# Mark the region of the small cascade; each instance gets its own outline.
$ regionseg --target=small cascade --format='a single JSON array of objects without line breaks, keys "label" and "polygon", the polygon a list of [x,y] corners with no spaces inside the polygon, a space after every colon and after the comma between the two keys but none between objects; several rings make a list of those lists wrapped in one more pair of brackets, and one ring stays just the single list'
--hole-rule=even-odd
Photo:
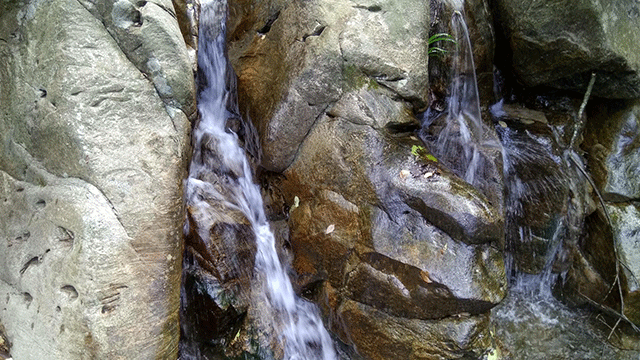
[{"label": "small cascade", "polygon": [[[503,146],[503,168],[506,194],[505,201],[507,268],[508,273],[523,281],[514,281],[528,288],[537,286],[548,287],[548,285],[536,284],[540,281],[531,279],[525,274],[544,274],[548,277],[554,254],[559,246],[563,219],[557,214],[563,212],[562,205],[566,196],[566,169],[561,157],[555,154],[549,139],[522,128],[518,128],[516,123],[509,126],[496,126]],[[524,259],[523,254],[531,255]],[[547,278],[545,283],[553,279]]]},{"label": "small cascade", "polygon": [[[262,294],[257,294],[267,306],[269,313],[263,317],[278,323],[269,325],[275,337],[280,335],[284,350],[284,359],[292,360],[317,359],[330,360],[336,358],[331,338],[324,327],[318,311],[314,305],[296,296],[286,272],[277,255],[274,236],[271,231],[264,211],[263,202],[258,186],[253,182],[250,164],[243,148],[238,145],[238,135],[228,128],[227,120],[238,118],[235,90],[235,76],[227,61],[225,51],[226,3],[215,1],[201,3],[199,49],[198,54],[199,80],[201,87],[198,100],[198,108],[201,116],[193,131],[194,152],[185,191],[187,207],[209,208],[213,212],[221,210],[212,208],[211,202],[222,203],[224,208],[236,210],[244,214],[254,232],[256,242],[255,275],[262,283]],[[200,238],[208,239],[211,228],[201,228]]]},{"label": "small cascade", "polygon": [[[489,197],[502,189],[487,180],[501,171],[504,184],[504,207],[506,223],[506,266],[513,286],[521,288],[524,292],[551,295],[551,289],[562,267],[557,259],[563,256],[563,242],[577,240],[584,211],[582,204],[586,202],[583,180],[569,161],[570,145],[564,144],[555,134],[554,127],[543,121],[510,119],[503,109],[501,101],[490,109],[496,124],[497,139],[492,130],[483,122],[471,43],[468,30],[462,12],[463,2],[451,0],[450,5],[459,10],[454,11],[451,20],[452,33],[457,43],[452,59],[450,87],[446,111],[439,116],[435,116],[429,111],[425,114],[423,125],[423,139],[432,145],[432,151],[445,166]],[[436,139],[430,139],[424,132],[427,127],[434,133]],[[501,163],[502,169],[491,167]]]},{"label": "small cascade", "polygon": [[[500,157],[501,150],[499,142],[483,123],[472,49],[467,26],[461,11],[454,11],[451,21],[452,35],[456,41],[455,50],[453,54],[451,69],[451,77],[446,111],[434,119],[431,110],[426,111],[423,121],[423,129],[430,127],[435,133],[435,140],[430,140],[429,136],[423,135],[423,140],[432,145],[432,151],[440,161],[460,177],[488,196],[498,190],[487,179],[491,178],[494,167],[495,160]],[[462,4],[454,4],[461,9]]]},{"label": "small cascade", "polygon": [[555,284],[558,274],[563,272],[567,266],[564,252],[567,244],[577,242],[581,232],[582,224],[589,202],[585,178],[577,171],[574,161],[581,162],[571,145],[565,144],[556,127],[547,123],[542,113],[509,105],[509,110],[505,111],[501,100],[491,108],[492,114],[499,124],[496,129],[503,146],[503,167],[505,186],[505,202],[507,270],[510,275],[513,289],[533,295],[542,295],[547,298],[551,298],[551,289]]}]

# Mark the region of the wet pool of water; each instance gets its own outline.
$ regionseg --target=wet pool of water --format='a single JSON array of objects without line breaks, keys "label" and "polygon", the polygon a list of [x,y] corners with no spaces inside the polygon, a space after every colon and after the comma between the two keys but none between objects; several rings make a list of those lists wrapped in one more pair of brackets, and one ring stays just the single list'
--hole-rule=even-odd
[{"label": "wet pool of water", "polygon": [[548,294],[533,293],[519,288],[511,290],[509,295],[502,303],[492,310],[492,326],[494,335],[506,350],[498,358],[515,360],[582,359],[597,359],[636,360],[640,359],[640,351],[622,350],[611,345],[606,339],[609,334],[601,329],[597,329],[594,325],[599,323],[605,326],[596,313],[587,310],[577,309],[571,309]]}]

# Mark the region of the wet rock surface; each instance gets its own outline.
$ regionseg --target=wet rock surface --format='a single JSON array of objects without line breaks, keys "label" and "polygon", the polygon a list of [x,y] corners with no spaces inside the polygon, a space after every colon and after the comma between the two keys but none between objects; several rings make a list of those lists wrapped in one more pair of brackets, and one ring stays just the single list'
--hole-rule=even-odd
[{"label": "wet rock surface", "polygon": [[585,132],[584,141],[581,147],[589,153],[587,157],[594,180],[599,188],[604,199],[611,202],[621,202],[640,199],[640,184],[637,180],[640,175],[640,137],[639,133],[640,119],[640,101],[625,101],[607,103],[601,102],[594,103]]},{"label": "wet rock surface", "polygon": [[[583,238],[573,251],[574,261],[565,278],[561,283],[562,296],[573,303],[582,304],[592,301],[624,314],[631,321],[638,324],[638,304],[637,300],[638,280],[638,270],[636,266],[638,250],[637,230],[640,223],[640,218],[637,210],[635,172],[639,165],[635,127],[638,121],[636,101],[621,101],[604,104],[596,100],[588,116],[582,148],[587,151],[586,158],[595,184],[604,201],[606,212],[599,205],[597,211],[586,217]],[[618,272],[620,282],[615,281]]]},{"label": "wet rock surface", "polygon": [[[318,1],[302,4],[276,1],[253,7],[244,2],[232,3],[228,38],[230,59],[239,78],[240,113],[248,114],[260,134],[265,169],[261,178],[271,218],[289,226],[280,239],[291,252],[294,285],[298,292],[320,304],[332,331],[364,358],[392,358],[389,350],[409,358],[461,357],[482,352],[480,343],[467,342],[446,355],[417,351],[426,342],[403,337],[414,324],[444,324],[449,320],[468,317],[477,323],[479,334],[487,329],[479,319],[504,298],[507,286],[502,246],[518,254],[517,269],[535,274],[549,268],[563,275],[563,300],[584,305],[569,293],[605,298],[614,273],[611,237],[596,206],[597,198],[578,168],[586,168],[579,154],[569,151],[581,97],[563,92],[555,98],[533,93],[520,104],[504,105],[504,115],[492,118],[481,107],[483,131],[479,136],[486,165],[478,172],[484,181],[472,186],[462,180],[466,164],[444,162],[416,136],[421,126],[430,126],[428,136],[437,137],[439,124],[435,116],[422,125],[415,116],[428,105],[437,113],[446,113],[447,56],[430,69],[431,80],[412,62],[428,60],[419,50],[407,55],[405,45],[423,48],[426,33],[445,28],[453,6],[435,2],[423,5],[434,18],[405,16],[405,29],[397,28],[396,17],[403,14],[402,4]],[[502,67],[506,60],[517,79],[508,79],[526,92],[539,85],[583,92],[593,71],[597,80],[591,96],[584,145],[589,168],[608,167],[595,180],[607,200],[623,207],[636,199],[634,186],[626,178],[634,170],[635,124],[626,111],[613,105],[597,110],[595,98],[632,98],[640,96],[637,55],[629,46],[637,34],[632,2],[601,6],[587,0],[571,6],[524,6],[519,3],[471,1],[464,3],[474,45],[483,106],[493,100],[489,91],[501,91],[502,82],[492,89],[493,17],[496,21],[496,37],[508,39],[495,52]],[[594,162],[591,150],[597,142],[598,117],[609,119],[616,112],[624,121],[617,121],[598,159],[607,166]],[[463,338],[448,332],[446,341],[425,327],[424,337],[448,344]],[[624,208],[625,220],[614,226],[613,233],[629,231],[631,208]],[[511,158],[503,163],[494,126]],[[618,300],[611,295],[603,304],[614,307]],[[518,95],[512,93],[506,100],[517,103]],[[608,154],[624,154],[626,161]],[[621,37],[614,43],[607,39]]]},{"label": "wet rock surface", "polygon": [[281,172],[291,164],[302,141],[316,122],[341,96],[346,88],[358,88],[364,84],[387,89],[393,96],[405,99],[418,107],[425,107],[428,86],[427,64],[428,2],[408,3],[392,1],[374,4],[346,1],[316,1],[303,3],[274,1],[255,6],[242,2],[231,2],[228,39],[230,59],[238,76],[239,98],[247,114],[259,130],[264,157],[262,164],[266,169]]},{"label": "wet rock surface", "polygon": [[633,322],[640,325],[640,262],[640,204],[636,202],[623,205],[613,206],[609,206],[614,232],[613,236],[618,241],[618,254],[621,262],[625,264],[625,269],[623,269],[625,287],[627,291],[624,295],[625,305],[625,315]]},{"label": "wet rock surface", "polygon": [[450,318],[437,321],[428,321],[394,317],[363,304],[352,301],[346,301],[338,310],[338,315],[345,320],[344,332],[358,339],[358,352],[370,359],[389,359],[401,357],[410,359],[477,358],[481,354],[469,350],[488,347],[490,340],[489,334],[486,330],[488,320],[486,316],[459,318]]},{"label": "wet rock surface", "polygon": [[[321,1],[302,4],[275,2],[251,9],[244,2],[232,3],[228,38],[230,59],[238,76],[240,112],[248,114],[258,129],[262,145],[264,168],[279,174],[263,177],[268,198],[267,205],[274,219],[289,218],[283,242],[291,247],[294,288],[321,305],[333,331],[362,357],[383,359],[403,353],[410,358],[431,359],[482,352],[483,343],[476,334],[486,333],[485,313],[506,295],[506,280],[500,248],[504,229],[501,208],[440,164],[413,133],[421,126],[413,113],[427,105],[428,78],[427,73],[428,3],[420,4],[426,11],[416,11],[416,3],[360,3]],[[450,327],[442,336],[437,332]]]},{"label": "wet rock surface", "polygon": [[520,81],[528,86],[547,85],[557,88],[575,90],[582,92],[586,89],[592,72],[597,74],[596,86],[593,91],[595,96],[607,98],[638,98],[640,94],[640,54],[634,49],[640,38],[640,8],[637,2],[631,0],[609,3],[587,0],[576,1],[571,3],[559,2],[554,3],[500,0],[494,4],[495,15],[513,54],[503,53],[504,58],[511,56],[511,66]]},{"label": "wet rock surface", "polygon": [[[322,117],[303,143],[294,162],[285,172],[281,185],[289,209],[290,241],[294,255],[293,266],[297,273],[296,286],[313,298],[327,287],[332,290],[328,317],[336,316],[347,322],[338,310],[340,304],[351,301],[365,305],[364,309],[378,309],[402,323],[401,318],[434,319],[455,315],[484,313],[505,295],[504,266],[500,252],[494,248],[503,235],[502,217],[482,195],[417,150],[422,144],[410,134],[399,134],[387,130],[389,124],[407,123],[406,104],[383,97],[379,92],[362,87],[356,92],[349,93]],[[341,338],[359,349],[367,340],[356,335],[360,330]],[[396,338],[392,342],[409,346],[406,339]],[[394,106],[380,107],[377,98]]]}]

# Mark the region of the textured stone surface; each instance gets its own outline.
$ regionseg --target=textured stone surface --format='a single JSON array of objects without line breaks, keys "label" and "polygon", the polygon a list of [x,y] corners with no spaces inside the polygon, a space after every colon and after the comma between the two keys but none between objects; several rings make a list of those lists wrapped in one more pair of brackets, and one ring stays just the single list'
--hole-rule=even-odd
[{"label": "textured stone surface", "polygon": [[575,303],[583,304],[585,297],[619,311],[620,301],[618,293],[609,294],[610,289],[615,280],[616,248],[619,261],[624,264],[619,269],[623,285],[622,289],[625,307],[625,314],[633,321],[639,324],[638,285],[637,279],[640,274],[638,267],[640,217],[637,200],[640,196],[637,179],[640,166],[640,155],[638,138],[638,101],[604,101],[594,100],[589,111],[581,148],[585,150],[588,168],[596,186],[604,200],[611,222],[607,218],[598,205],[598,211],[586,217],[583,233],[581,240],[572,251],[573,263],[562,285],[562,295]]},{"label": "textured stone surface", "polygon": [[[329,301],[311,294],[320,304],[329,302],[328,313],[339,317],[339,305],[352,301],[363,306],[362,315],[375,318],[372,308],[393,318],[428,320],[462,314],[483,314],[505,296],[506,286],[502,254],[496,250],[503,236],[502,216],[479,192],[427,157],[418,140],[409,133],[395,133],[395,124],[408,124],[402,102],[384,108],[387,113],[376,111],[372,104],[380,105],[383,101],[369,102],[365,100],[380,96],[377,90],[366,90],[366,85],[358,91],[347,95],[327,115],[321,118],[304,142],[294,163],[285,171],[282,185],[290,212],[290,242],[294,254],[293,265],[298,274],[296,283],[303,293],[315,294],[325,286],[335,290]],[[409,346],[409,338],[381,327],[370,330],[384,332],[398,348]],[[353,345],[355,349],[371,346],[364,337],[346,334],[342,340]],[[361,335],[363,322],[351,323],[352,318],[340,318],[342,324]],[[294,197],[298,198],[298,206],[294,206]],[[373,356],[371,348],[366,356]],[[429,332],[425,337],[436,336]]]},{"label": "textured stone surface", "polygon": [[[479,342],[466,341],[487,329],[485,322],[473,320],[441,338],[437,333],[458,320],[434,320],[484,313],[504,297],[506,289],[504,265],[499,248],[504,235],[500,205],[491,204],[485,196],[443,167],[425,150],[425,145],[413,134],[420,125],[414,114],[428,104],[428,72],[427,43],[429,27],[429,2],[383,1],[379,2],[321,1],[298,3],[272,1],[252,7],[242,1],[230,4],[229,55],[239,79],[238,84],[241,113],[250,115],[261,137],[264,168],[280,174],[268,173],[263,177],[269,196],[268,206],[273,217],[288,218],[289,233],[283,241],[292,247],[295,288],[321,305],[331,321],[330,329],[365,358],[434,358],[480,350]],[[450,340],[460,344],[447,355],[433,355]],[[394,326],[379,321],[383,317]]]},{"label": "textured stone surface", "polygon": [[474,352],[469,349],[481,349],[490,346],[490,338],[487,329],[488,318],[484,316],[462,318],[460,319],[450,318],[437,321],[425,321],[393,317],[362,304],[348,300],[339,309],[339,314],[345,321],[345,329],[359,344],[358,351],[368,359],[376,360],[389,359],[415,359],[426,360],[468,358],[480,358],[483,352]]},{"label": "textured stone surface", "polygon": [[512,69],[520,80],[527,86],[534,86],[543,84],[565,89],[584,91],[589,81],[591,72],[596,72],[597,78],[593,91],[594,96],[609,98],[640,98],[640,55],[636,45],[640,40],[640,6],[637,1],[629,0],[610,2],[590,0],[549,2],[545,1],[523,1],[501,0],[495,3],[496,16],[503,29],[512,51]]},{"label": "textured stone surface", "polygon": [[395,96],[408,100],[418,108],[426,106],[428,78],[427,70],[428,2],[383,1],[374,3],[324,0],[301,3],[280,1],[265,2],[255,6],[241,1],[230,4],[229,39],[229,55],[238,77],[239,94],[243,115],[248,114],[259,130],[264,155],[263,164],[267,169],[280,172],[291,164],[302,141],[320,116],[339,99],[346,88],[358,88],[363,84],[387,89]]},{"label": "textured stone surface", "polygon": [[591,171],[602,195],[606,200],[614,202],[621,202],[640,199],[640,151],[640,102],[636,101],[603,103],[597,102],[589,116],[584,136],[585,139],[581,147],[589,153],[587,157]]},{"label": "textured stone surface", "polygon": [[[14,359],[144,358],[175,358],[178,344],[178,314],[182,224],[183,220],[182,185],[188,158],[189,116],[193,116],[194,87],[191,66],[170,3],[134,5],[122,0],[118,6],[100,2],[110,9],[74,1],[60,1],[22,3],[2,2],[0,25],[0,169],[2,173],[2,243],[0,247],[0,291],[3,302],[0,324],[4,325]],[[123,13],[141,15],[128,23],[116,9],[138,9]],[[118,23],[118,30],[108,29]]]},{"label": "textured stone surface", "polygon": [[[165,298],[163,280],[153,285],[154,268],[147,268],[131,242],[125,228],[119,221],[107,199],[96,187],[78,179],[53,179],[44,186],[17,181],[2,171],[2,186],[0,196],[2,217],[0,252],[3,256],[0,266],[0,293],[3,299],[0,314],[0,318],[12,343],[11,354],[16,359],[60,359],[94,357],[98,358],[115,357],[154,358],[176,346],[161,325],[168,326],[167,320],[176,321],[175,314],[170,313],[169,302],[159,303],[155,297]],[[136,329],[143,329],[156,339],[150,341],[143,336],[133,337],[126,333]],[[177,264],[164,258],[164,263],[172,263],[175,271]]]},{"label": "textured stone surface", "polygon": [[191,119],[195,119],[196,113],[195,95],[193,91],[193,79],[187,75],[192,69],[180,28],[176,20],[177,16],[171,1],[165,0],[132,2],[128,0],[113,0],[101,1],[83,0],[79,2],[98,20],[101,21],[108,32],[116,41],[119,48],[136,68],[152,81],[158,94],[166,105],[180,110]]},{"label": "textured stone surface", "polygon": [[618,244],[618,252],[620,259],[626,266],[624,271],[626,283],[625,287],[627,290],[625,296],[625,315],[640,326],[640,226],[640,204],[636,203],[616,206],[609,206],[614,232],[614,236]]}]

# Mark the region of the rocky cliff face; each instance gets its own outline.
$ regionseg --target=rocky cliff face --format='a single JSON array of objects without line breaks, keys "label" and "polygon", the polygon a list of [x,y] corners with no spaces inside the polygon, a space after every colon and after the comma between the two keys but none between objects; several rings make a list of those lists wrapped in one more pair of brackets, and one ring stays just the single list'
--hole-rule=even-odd
[{"label": "rocky cliff face", "polygon": [[0,298],[0,322],[15,359],[57,359],[112,358],[163,359],[176,357],[178,341],[178,316],[182,226],[183,222],[182,183],[189,159],[189,119],[195,117],[195,90],[191,66],[171,2],[58,1],[2,2],[0,33],[0,171],[2,182],[0,193]]},{"label": "rocky cliff face", "polygon": [[636,1],[629,0],[613,2],[604,2],[588,0],[571,2],[519,1],[499,0],[495,2],[496,17],[510,46],[511,54],[505,54],[510,59],[514,70],[520,80],[528,86],[547,85],[563,89],[580,90],[585,89],[592,72],[596,72],[598,77],[593,95],[606,98],[640,98],[640,56],[637,50],[637,45],[640,40],[640,7]]},{"label": "rocky cliff face", "polygon": [[[303,3],[273,2],[251,7],[244,2],[232,2],[229,24],[229,55],[239,78],[238,88],[241,111],[253,120],[261,136],[264,168],[282,175],[266,176],[273,219],[287,220],[288,234],[283,241],[291,246],[296,288],[321,305],[334,333],[368,359],[383,359],[395,356],[417,359],[458,357],[482,348],[486,330],[486,312],[506,295],[506,279],[500,247],[504,227],[501,207],[443,167],[413,134],[421,125],[415,115],[428,104],[428,60],[429,2],[374,2],[315,1]],[[449,348],[439,348],[444,341],[457,344]]]},{"label": "rocky cliff face", "polygon": [[[638,227],[640,212],[638,129],[640,10],[631,0],[609,4],[587,0],[573,2],[370,0],[250,1],[229,1],[227,51],[236,76],[239,105],[227,104],[233,116],[226,125],[249,147],[256,128],[262,154],[251,148],[282,258],[289,263],[296,292],[320,305],[327,326],[343,346],[342,358],[395,359],[478,358],[499,342],[490,331],[489,311],[506,296],[505,242],[519,269],[536,274],[549,264],[550,242],[557,233],[565,237],[552,270],[562,274],[554,290],[568,303],[612,308],[640,326]],[[193,55],[197,34],[186,13],[197,13],[197,2],[177,1],[178,14],[168,1],[5,1],[0,6],[0,356],[10,353],[14,359],[68,359],[97,358],[174,359],[178,348],[181,265],[183,326],[182,333],[190,357],[272,356],[282,349],[265,349],[260,305],[250,297],[259,280],[253,272],[255,245],[247,218],[218,199],[206,199],[211,209],[183,208],[182,185],[188,163],[190,122],[196,119]],[[491,157],[487,186],[478,189],[463,180],[417,137],[419,130],[437,136],[435,115],[445,110],[451,57],[430,58],[428,39],[434,32],[450,31],[448,23],[454,8],[464,12],[470,29],[481,92],[483,119],[489,139],[501,138],[512,158]],[[579,120],[578,110],[592,72],[597,76],[584,118],[586,125],[575,156],[583,154],[586,161],[564,158]],[[571,161],[585,166],[604,202],[606,215],[594,190]],[[492,117],[486,107],[496,99],[505,93],[502,114]],[[184,259],[181,242],[185,212],[189,226]],[[215,144],[205,142],[206,160],[216,162]],[[494,83],[494,61],[507,81]],[[221,182],[230,174],[215,173],[206,179]],[[237,115],[242,115],[254,125],[242,124]],[[608,291],[618,282],[622,291]],[[505,145],[506,135],[518,140]]]},{"label": "rocky cliff face", "polygon": [[[507,132],[524,138],[510,144],[514,157],[504,166],[506,179],[493,175],[493,190],[473,188],[435,158],[414,135],[421,126],[416,115],[428,105],[437,112],[447,78],[449,57],[437,59],[429,72],[426,38],[435,31],[450,31],[447,24],[456,3],[311,1],[303,4],[278,1],[259,4],[231,1],[227,49],[238,78],[240,109],[258,127],[263,151],[263,181],[272,217],[284,229],[282,243],[291,249],[294,281],[300,292],[320,304],[333,332],[365,358],[382,359],[404,354],[405,358],[447,358],[480,351],[486,326],[482,316],[505,296],[506,286],[502,244],[510,243],[519,269],[538,274],[557,251],[552,242],[562,232],[569,240],[557,258],[555,272],[594,266],[594,259],[578,255],[586,245],[577,240],[592,228],[597,198],[577,168],[565,157],[586,86],[592,71],[597,75],[589,109],[598,107],[596,98],[638,98],[637,55],[630,48],[639,25],[631,2],[608,7],[589,0],[572,7],[561,4],[527,6],[511,2],[464,1],[463,9],[470,24],[483,104],[494,102],[493,91],[503,85],[518,88],[507,100],[506,117],[491,117],[484,107],[484,124],[497,124],[501,138]],[[627,180],[636,167],[635,150],[609,150],[608,167],[596,181],[607,199],[623,194],[625,203],[613,231],[630,234],[628,227],[634,222],[634,186]],[[494,52],[502,72],[512,82],[492,87],[491,66]],[[594,295],[613,279],[611,264],[604,262],[599,282],[591,290]],[[616,146],[632,149],[633,123],[625,126],[628,140],[606,140]],[[539,85],[579,91],[546,97]],[[596,120],[613,127],[615,119],[587,113],[588,130]],[[442,328],[456,329],[447,340],[437,337]],[[429,346],[435,342],[454,342],[460,347]],[[569,277],[564,288],[576,290]],[[499,32],[494,43],[493,18]],[[627,301],[630,315],[635,302]],[[522,196],[514,203],[508,196]],[[581,280],[594,273],[580,273]]]}]

